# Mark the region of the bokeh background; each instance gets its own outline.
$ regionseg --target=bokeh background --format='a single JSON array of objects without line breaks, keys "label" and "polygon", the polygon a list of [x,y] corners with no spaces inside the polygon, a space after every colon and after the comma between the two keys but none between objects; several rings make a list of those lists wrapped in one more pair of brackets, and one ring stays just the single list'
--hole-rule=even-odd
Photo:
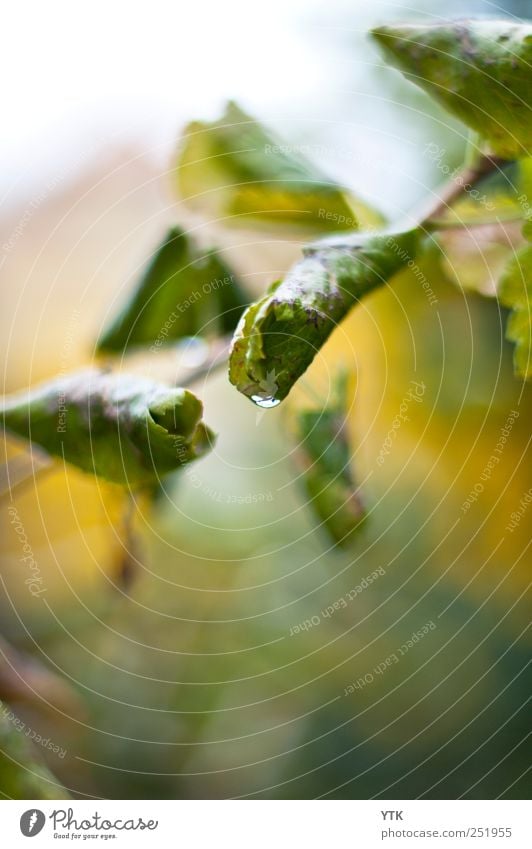
[{"label": "bokeh background", "polygon": [[[125,506],[122,491],[58,464],[2,492],[0,562],[1,695],[4,714],[0,744],[0,790],[5,797],[71,796],[125,798],[520,798],[529,795],[527,642],[530,515],[509,532],[510,517],[530,488],[530,389],[513,378],[511,346],[504,341],[505,315],[496,302],[456,285],[463,266],[451,240],[447,265],[434,250],[422,266],[437,300],[432,306],[411,272],[366,300],[337,331],[288,403],[260,414],[218,371],[195,385],[219,438],[213,454],[168,486],[155,511],[140,501],[136,517],[138,573],[127,590],[117,580],[124,553],[121,535]],[[449,167],[460,164],[467,132],[384,63],[365,35],[368,27],[385,21],[473,14],[526,15],[528,2],[361,2],[177,3],[12,3],[4,9],[2,133],[0,137],[0,339],[5,393],[91,362],[96,337],[169,223],[181,222],[205,243],[215,241],[239,269],[251,294],[257,294],[297,258],[301,244],[291,234],[232,228],[188,210],[177,197],[171,169],[179,133],[190,119],[213,119],[230,97],[295,145],[304,145],[326,171],[393,221],[441,183],[442,174],[424,151],[431,142],[443,147]],[[357,377],[349,428],[353,463],[369,512],[363,531],[349,550],[334,549],[309,506],[294,463],[290,421],[297,405],[326,398],[338,363]],[[10,508],[15,508],[43,578],[44,595],[31,596]],[[376,458],[413,380],[424,385],[422,403],[412,403],[385,463]],[[500,463],[469,510],[460,509],[477,483],[513,411],[517,411]],[[377,569],[380,576],[349,603],[308,630],[291,635],[292,627],[321,613]],[[380,675],[374,671],[429,622],[435,626]],[[473,237],[467,247],[488,279],[487,248]],[[24,458],[23,447],[7,440],[6,459]],[[62,751],[37,742],[28,753],[25,739],[38,734]],[[374,680],[344,696],[348,685],[370,674]],[[23,724],[14,737],[5,707]]]}]

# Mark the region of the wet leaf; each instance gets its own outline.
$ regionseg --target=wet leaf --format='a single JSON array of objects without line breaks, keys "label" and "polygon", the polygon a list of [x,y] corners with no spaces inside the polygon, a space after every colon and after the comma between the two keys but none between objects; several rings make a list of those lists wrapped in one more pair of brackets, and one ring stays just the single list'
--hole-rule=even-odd
[{"label": "wet leaf", "polygon": [[28,392],[6,397],[2,413],[5,426],[14,433],[36,443],[50,453],[86,471],[111,481],[130,486],[151,484],[161,476],[200,457],[211,449],[214,438],[212,433],[202,422],[202,403],[187,389],[173,388],[134,376],[106,373],[96,370],[85,370],[47,383]]},{"label": "wet leaf", "polygon": [[248,308],[242,317],[234,337],[230,361],[230,379],[238,390],[263,406],[270,406],[286,397],[293,385],[304,372],[336,326],[364,295],[383,285],[415,256],[417,250],[418,232],[414,230],[396,234],[353,234],[321,240],[310,245],[304,250],[304,258],[292,268],[284,280],[273,285],[266,296]]},{"label": "wet leaf", "polygon": [[387,59],[413,82],[422,88],[450,112],[486,139],[494,153],[506,158],[522,157],[532,152],[532,25],[528,23],[514,23],[507,20],[461,20],[449,23],[426,25],[407,24],[377,27],[371,34],[382,48]]},{"label": "wet leaf", "polygon": [[357,216],[365,227],[379,226],[383,217],[358,199],[347,195],[335,181],[330,179],[301,153],[300,148],[282,142],[234,103],[230,101],[221,120],[212,123],[192,122],[186,129],[176,171],[180,195],[191,205],[215,217],[238,219],[238,223],[270,223],[295,226],[313,231],[325,232],[357,229]]},{"label": "wet leaf", "polygon": [[120,313],[99,339],[98,346],[99,351],[120,352],[135,346],[153,346],[156,350],[169,342],[202,333],[223,335],[233,331],[244,308],[249,300],[235,274],[215,250],[202,251],[184,231],[176,227],[168,232],[143,273],[134,292]]}]

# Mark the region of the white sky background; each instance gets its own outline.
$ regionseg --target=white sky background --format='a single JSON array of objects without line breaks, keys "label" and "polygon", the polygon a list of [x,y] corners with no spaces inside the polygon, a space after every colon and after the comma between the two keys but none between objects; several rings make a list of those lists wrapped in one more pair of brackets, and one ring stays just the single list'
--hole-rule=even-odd
[{"label": "white sky background", "polygon": [[294,102],[323,84],[314,50],[305,38],[305,21],[320,4],[317,0],[269,0],[264,4],[250,2],[168,2],[153,0],[144,3],[52,1],[33,0],[4,5],[1,61],[4,89],[2,97],[3,129],[0,140],[0,178],[4,186],[14,171],[21,177],[26,169],[33,171],[87,142],[140,137],[150,144],[171,145],[183,120],[215,114],[229,95],[268,111]]},{"label": "white sky background", "polygon": [[[452,13],[454,0],[411,0],[410,5],[376,0],[271,0],[224,0],[124,2],[120,0],[31,0],[13,1],[2,6],[2,131],[0,135],[0,204],[4,207],[91,150],[134,140],[162,162],[172,149],[182,124],[189,119],[216,116],[226,98],[233,97],[252,113],[290,134],[290,140],[298,143],[339,138],[356,154],[359,146],[393,162],[399,172],[420,167],[416,139],[390,134],[389,119],[367,94],[376,91],[374,82],[369,83],[368,63],[377,60],[378,52],[362,48],[365,30],[372,24],[399,17],[419,17],[414,7],[425,7],[428,13]],[[361,167],[359,177],[367,194],[382,193],[378,177]],[[354,170],[353,161],[330,164],[339,177]],[[464,0],[458,6],[460,13],[486,3]],[[349,126],[342,129],[337,120],[345,116],[345,103],[349,105]]]}]

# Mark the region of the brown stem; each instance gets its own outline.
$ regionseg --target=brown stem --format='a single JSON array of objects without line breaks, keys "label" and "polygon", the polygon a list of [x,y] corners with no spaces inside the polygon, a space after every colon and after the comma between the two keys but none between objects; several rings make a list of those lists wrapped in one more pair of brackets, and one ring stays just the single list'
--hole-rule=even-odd
[{"label": "brown stem", "polygon": [[486,155],[481,158],[473,165],[465,166],[454,174],[452,178],[437,191],[436,198],[431,198],[429,202],[422,207],[416,216],[419,227],[429,231],[437,230],[439,226],[437,221],[438,217],[446,213],[451,205],[469,190],[473,188],[483,179],[490,174],[500,170],[509,161],[499,157]]}]

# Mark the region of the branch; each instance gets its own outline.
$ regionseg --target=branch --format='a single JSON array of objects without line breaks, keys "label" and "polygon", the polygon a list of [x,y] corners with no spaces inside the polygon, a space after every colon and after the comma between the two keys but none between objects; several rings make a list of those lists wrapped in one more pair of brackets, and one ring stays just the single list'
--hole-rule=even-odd
[{"label": "branch", "polygon": [[500,157],[484,155],[473,165],[466,165],[460,170],[454,173],[450,180],[445,183],[436,194],[435,198],[430,198],[420,209],[414,217],[418,227],[428,232],[432,232],[440,228],[440,224],[437,219],[448,211],[452,204],[466,194],[487,176],[500,170],[512,161]]}]

